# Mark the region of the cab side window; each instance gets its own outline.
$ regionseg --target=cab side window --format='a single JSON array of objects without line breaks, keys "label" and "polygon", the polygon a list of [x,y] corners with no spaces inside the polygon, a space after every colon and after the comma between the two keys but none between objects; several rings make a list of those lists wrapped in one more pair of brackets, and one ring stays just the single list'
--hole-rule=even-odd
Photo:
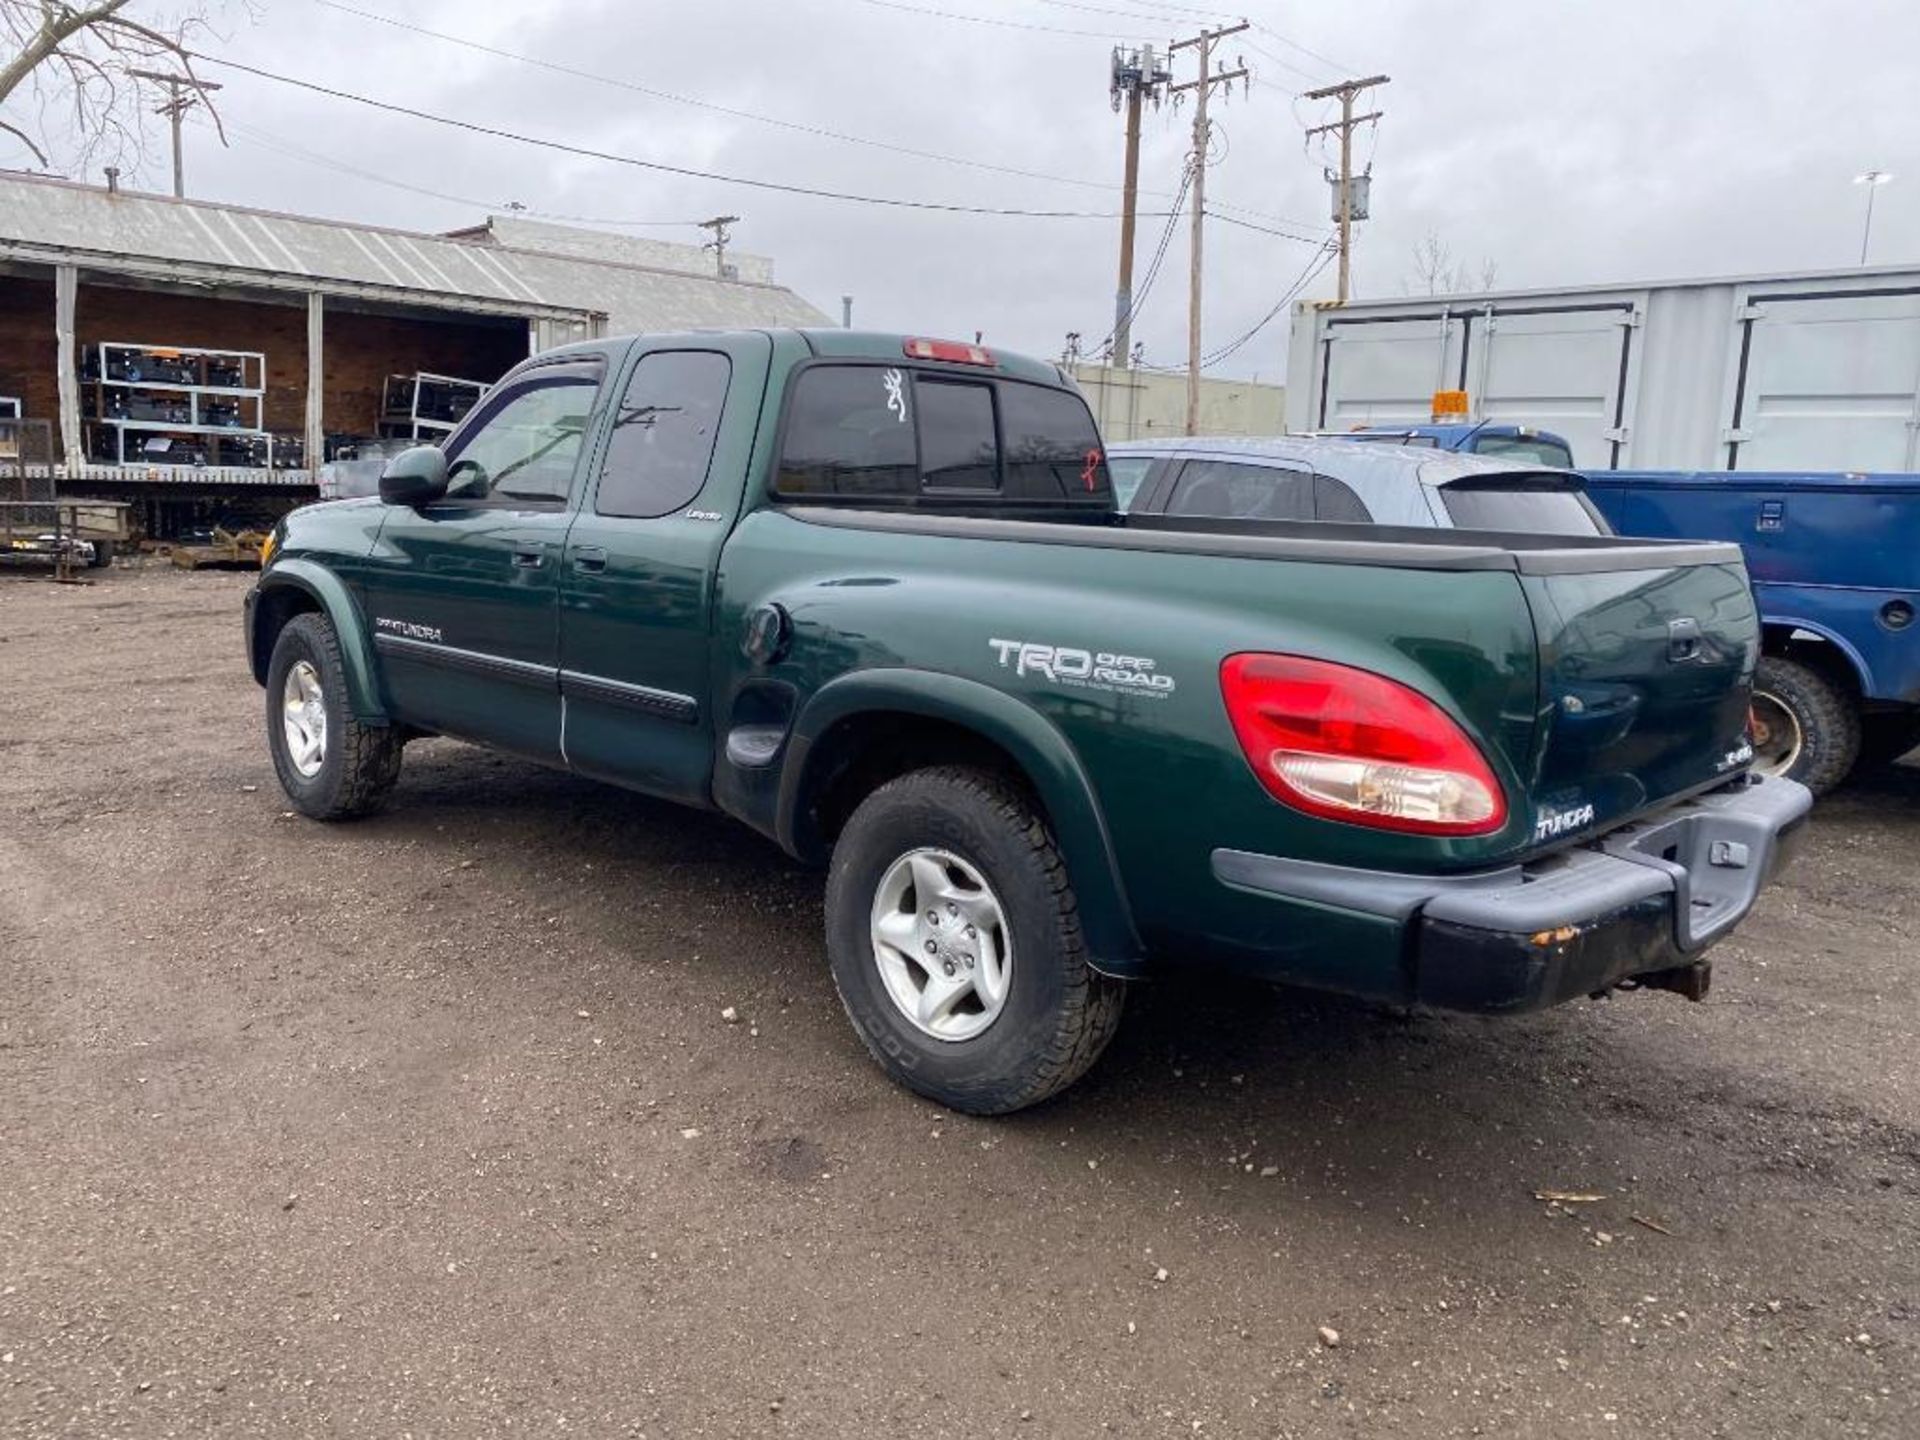
[{"label": "cab side window", "polygon": [[563,505],[568,498],[598,386],[593,376],[578,373],[526,380],[490,402],[479,423],[458,436],[449,448],[450,498],[470,502],[545,505]]},{"label": "cab side window", "polygon": [[662,351],[642,356],[613,417],[610,439],[594,504],[596,514],[615,517],[654,518],[671,514],[691,503],[705,486],[730,381],[731,365],[725,354],[708,351]]}]

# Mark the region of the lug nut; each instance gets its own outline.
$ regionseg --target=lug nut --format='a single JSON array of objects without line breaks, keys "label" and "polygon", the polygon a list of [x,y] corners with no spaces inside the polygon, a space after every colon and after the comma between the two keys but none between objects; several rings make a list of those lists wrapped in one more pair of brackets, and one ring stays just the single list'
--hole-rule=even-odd
[{"label": "lug nut", "polygon": [[948,915],[957,917],[958,913],[957,905],[950,902],[947,906]]},{"label": "lug nut", "polygon": [[966,938],[971,939],[977,938],[977,928],[969,924],[964,931]]},{"label": "lug nut", "polygon": [[927,913],[928,922],[932,925],[937,926],[940,922],[938,912],[930,909]]},{"label": "lug nut", "polygon": [[937,953],[937,944],[932,940],[925,941],[925,949],[927,953],[932,954]]},{"label": "lug nut", "polygon": [[955,966],[950,960],[943,965],[945,974],[949,977],[955,976]]}]

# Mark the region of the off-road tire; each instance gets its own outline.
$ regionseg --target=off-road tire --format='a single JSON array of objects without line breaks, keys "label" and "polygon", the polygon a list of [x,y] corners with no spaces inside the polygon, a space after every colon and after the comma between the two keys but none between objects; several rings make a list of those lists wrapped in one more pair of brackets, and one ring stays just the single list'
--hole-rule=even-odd
[{"label": "off-road tire", "polygon": [[1868,715],[1862,721],[1862,739],[1858,764],[1864,766],[1885,767],[1903,758],[1920,745],[1920,714],[1909,711]]},{"label": "off-road tire", "polygon": [[[311,818],[330,821],[366,816],[380,808],[397,780],[402,762],[402,740],[396,727],[365,725],[352,714],[339,640],[330,621],[319,613],[302,613],[288,622],[276,638],[266,678],[266,720],[269,746],[279,782],[294,807]],[[281,715],[282,696],[287,673],[302,658],[313,665],[319,676],[326,713],[326,744],[320,768],[312,777],[301,776],[288,751]]]},{"label": "off-road tire", "polygon": [[[1005,1114],[1036,1104],[1068,1086],[1092,1065],[1115,1033],[1123,1007],[1124,985],[1090,966],[1075,900],[1063,860],[1034,804],[1012,784],[984,770],[951,765],[912,772],[878,787],[859,805],[838,838],[832,858],[825,906],[832,976],[852,1024],[876,1062],[897,1082],[949,1108],[977,1115]],[[984,1032],[962,1041],[939,1040],[918,1030],[889,998],[875,961],[869,921],[877,889],[888,867],[910,850],[930,846],[948,850],[979,870],[999,899],[1012,940],[1011,980],[1002,1012]]]},{"label": "off-road tire", "polygon": [[106,568],[111,566],[115,553],[115,541],[110,539],[93,540],[93,555],[89,568]]},{"label": "off-road tire", "polygon": [[1794,715],[1803,736],[1800,753],[1784,774],[1805,785],[1817,795],[1826,794],[1848,776],[1860,753],[1862,737],[1859,711],[1843,687],[1812,666],[1781,657],[1762,657],[1755,683],[1755,692],[1770,695]]}]

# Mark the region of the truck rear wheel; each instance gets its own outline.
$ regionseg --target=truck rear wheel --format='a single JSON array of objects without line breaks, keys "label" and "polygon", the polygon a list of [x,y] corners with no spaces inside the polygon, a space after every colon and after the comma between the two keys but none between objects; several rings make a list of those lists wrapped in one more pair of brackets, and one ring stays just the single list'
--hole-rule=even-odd
[{"label": "truck rear wheel", "polygon": [[1779,657],[1763,657],[1759,663],[1752,703],[1752,726],[1755,751],[1754,768],[1764,774],[1781,775],[1803,783],[1817,795],[1826,793],[1845,779],[1859,757],[1862,724],[1856,707],[1844,689],[1818,670],[1803,663]]},{"label": "truck rear wheel", "polygon": [[351,712],[339,640],[328,618],[318,613],[303,613],[292,618],[278,634],[269,663],[266,684],[266,722],[269,744],[278,779],[294,807],[313,819],[328,820],[355,818],[379,809],[399,776],[403,746],[397,728],[364,725]]},{"label": "truck rear wheel", "polygon": [[96,539],[91,542],[93,546],[93,556],[90,563],[92,568],[105,568],[111,566],[115,553],[115,541],[111,539]]},{"label": "truck rear wheel", "polygon": [[1033,1105],[1071,1084],[1095,1062],[1117,1028],[1125,988],[1091,968],[1065,866],[1035,806],[1013,786],[986,771],[955,766],[916,771],[879,787],[859,806],[841,833],[832,857],[826,904],[828,946],[834,981],[855,1029],[878,1064],[898,1082],[952,1109],[973,1114],[1003,1114]]}]

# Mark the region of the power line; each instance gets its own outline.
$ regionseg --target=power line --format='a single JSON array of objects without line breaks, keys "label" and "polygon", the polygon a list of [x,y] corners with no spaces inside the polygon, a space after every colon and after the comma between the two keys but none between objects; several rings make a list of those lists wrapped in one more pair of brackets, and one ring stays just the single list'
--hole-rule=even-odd
[{"label": "power line", "polygon": [[334,0],[313,0],[320,6],[449,44],[578,79],[583,79],[661,100],[795,132],[909,156],[1048,182],[1110,191],[1118,188],[1108,183],[1021,169],[992,162],[934,152],[732,107],[517,52],[362,9]]},{"label": "power line", "polygon": [[[281,137],[246,123],[227,120],[227,127],[246,142],[307,164],[406,192],[482,211],[513,209],[513,203],[453,194],[410,183],[306,150]],[[660,220],[583,216],[527,207],[513,211],[532,218],[595,226],[646,228],[697,228],[700,222],[694,219]],[[211,129],[205,121],[192,122]]]},{"label": "power line", "polygon": [[[811,136],[886,151],[918,159],[930,160],[1027,179],[1116,193],[1122,188],[1111,183],[1039,172],[993,162],[936,152],[737,108],[536,57],[384,15],[335,0],[313,0],[316,5],[444,43],[573,78],[586,80],[653,98]],[[1245,207],[1233,206],[1245,213],[1281,223],[1298,223]],[[1166,192],[1145,192],[1159,199],[1171,198]]]},{"label": "power line", "polygon": [[[1356,73],[1356,68],[1322,54],[1278,32],[1258,18],[1248,17],[1255,29],[1272,40],[1323,64],[1336,73]],[[1230,6],[1213,9],[1203,9],[1176,3],[1171,0],[1125,0],[1128,4],[1137,6],[1140,10],[1168,11],[1215,22],[1225,13],[1236,7]],[[1062,0],[1043,0],[1043,3],[1062,3]]]},{"label": "power line", "polygon": [[1154,37],[1136,36],[1117,37],[1109,33],[1073,29],[1005,19],[969,15],[901,3],[901,0],[859,0],[864,4],[904,13],[945,20],[1059,35],[1107,40],[1122,39],[1138,43],[1151,43]]},{"label": "power line", "polygon": [[1116,219],[1121,212],[981,206],[871,195],[734,175],[610,152],[450,117],[278,73],[246,63],[196,51],[186,51],[194,59],[323,96],[467,132],[603,162],[771,192],[897,209],[1024,218],[1075,219]]},{"label": "power line", "polygon": [[1217,201],[1209,205],[1209,215],[1213,218],[1235,226],[1271,236],[1301,243],[1323,244],[1328,237],[1324,235],[1301,234],[1252,222],[1221,211]]},{"label": "power line", "polygon": [[1177,229],[1192,177],[1192,170],[1189,166],[1184,175],[1174,210],[1167,213],[1166,222],[1145,275],[1139,287],[1131,294],[1129,307],[1124,316],[1096,347],[1096,352],[1104,350],[1114,342],[1124,330],[1130,332],[1132,324],[1141,313],[1153,286]]},{"label": "power line", "polygon": [[1307,265],[1270,310],[1252,327],[1235,340],[1213,352],[1202,361],[1203,368],[1210,368],[1238,351],[1265,329],[1329,263],[1335,253],[1331,247],[1324,245],[1309,261]]}]

